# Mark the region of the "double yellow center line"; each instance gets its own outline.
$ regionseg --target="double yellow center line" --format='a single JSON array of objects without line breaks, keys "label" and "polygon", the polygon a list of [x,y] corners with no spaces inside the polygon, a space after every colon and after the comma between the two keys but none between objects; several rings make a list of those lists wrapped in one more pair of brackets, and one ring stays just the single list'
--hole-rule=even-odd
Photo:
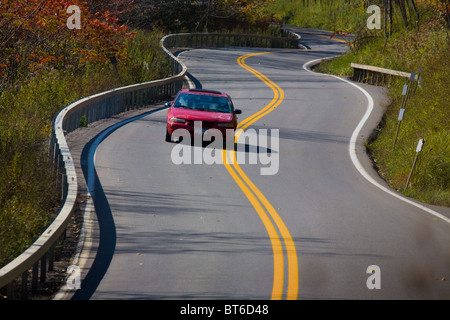
[{"label": "double yellow center line", "polygon": [[[272,292],[271,299],[275,300],[279,300],[283,298],[285,265],[284,252],[286,253],[288,266],[287,273],[287,288],[286,299],[291,300],[297,299],[298,293],[298,265],[296,249],[294,242],[285,224],[272,205],[241,169],[236,160],[236,155],[234,150],[224,150],[222,155],[224,165],[255,209],[263,223],[268,233],[272,245],[274,264],[274,271]],[[249,54],[239,57],[237,61],[239,65],[253,74],[273,90],[274,96],[271,102],[265,107],[256,113],[239,123],[235,139],[237,140],[239,136],[246,128],[278,107],[284,99],[284,91],[276,84],[263,74],[248,66],[245,62],[247,58],[259,55],[274,53],[275,52],[263,52]],[[284,245],[284,251],[283,248],[281,237],[283,239]]]}]

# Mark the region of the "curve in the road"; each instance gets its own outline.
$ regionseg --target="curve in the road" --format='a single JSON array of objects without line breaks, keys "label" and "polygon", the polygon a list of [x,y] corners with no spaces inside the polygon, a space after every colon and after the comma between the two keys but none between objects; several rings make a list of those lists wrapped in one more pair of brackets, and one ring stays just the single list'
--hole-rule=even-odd
[{"label": "curve in the road", "polygon": [[[336,133],[332,134],[345,134],[345,138],[338,141],[345,143],[342,148],[338,148],[343,152],[340,152],[341,158],[334,161],[337,163],[345,163],[346,168],[344,168],[349,170],[341,171],[341,181],[337,181],[334,186],[340,187],[339,183],[343,180],[361,180],[359,190],[363,190],[365,186],[372,191],[374,191],[375,199],[366,205],[365,203],[355,202],[350,202],[360,194],[357,194],[348,198],[344,198],[344,195],[347,196],[351,192],[357,189],[358,185],[351,185],[346,193],[331,199],[335,203],[339,201],[338,210],[330,210],[333,212],[329,213],[326,211],[331,208],[332,204],[328,205],[322,205],[322,203],[310,205],[308,198],[313,192],[304,192],[308,189],[304,187],[296,189],[298,193],[303,195],[299,198],[305,202],[305,208],[301,210],[301,215],[299,214],[294,217],[290,215],[290,211],[293,212],[298,209],[295,204],[290,207],[286,204],[286,208],[278,208],[276,211],[268,199],[270,199],[274,204],[278,201],[284,205],[285,195],[292,196],[292,193],[288,192],[285,193],[272,185],[268,187],[271,184],[266,185],[260,177],[251,173],[254,173],[250,167],[244,167],[244,163],[241,168],[238,164],[236,158],[236,153],[232,150],[227,150],[221,153],[223,162],[227,171],[218,170],[221,178],[223,178],[234,187],[236,182],[240,189],[233,188],[226,188],[232,190],[233,189],[233,195],[238,195],[239,197],[240,204],[248,208],[250,214],[245,217],[251,217],[251,220],[246,220],[246,225],[258,230],[258,239],[264,239],[265,243],[263,247],[268,249],[265,252],[264,259],[256,260],[251,263],[257,266],[257,268],[250,268],[246,264],[246,270],[247,270],[245,279],[252,279],[253,282],[256,279],[256,283],[254,291],[247,295],[244,296],[249,297],[255,297],[259,298],[263,296],[265,298],[270,292],[271,289],[272,291],[271,299],[280,299],[284,298],[289,299],[296,299],[299,294],[304,298],[313,297],[315,298],[324,296],[325,297],[330,297],[334,298],[339,297],[348,297],[346,296],[362,298],[363,297],[379,297],[381,292],[383,293],[383,297],[388,297],[391,295],[396,297],[398,296],[397,287],[403,285],[402,281],[397,284],[396,281],[400,273],[400,277],[404,271],[404,265],[409,266],[409,264],[415,267],[420,264],[421,260],[426,260],[436,252],[440,247],[433,248],[433,251],[427,250],[420,251],[423,255],[419,256],[415,248],[404,254],[398,255],[399,252],[402,253],[402,249],[413,247],[410,241],[412,237],[408,237],[412,232],[414,225],[407,220],[405,230],[408,230],[408,233],[405,233],[406,237],[399,236],[389,228],[394,223],[390,223],[395,219],[399,219],[394,222],[402,222],[402,227],[405,223],[405,220],[400,220],[400,218],[416,218],[415,212],[408,212],[412,209],[407,205],[405,209],[398,210],[402,213],[408,213],[404,215],[389,215],[392,210],[399,208],[390,202],[396,202],[398,201],[393,201],[382,192],[377,192],[376,188],[372,188],[372,186],[367,184],[365,180],[360,177],[361,170],[357,167],[359,173],[354,170],[353,165],[356,163],[351,164],[348,160],[348,149],[351,156],[354,152],[356,158],[355,147],[355,143],[361,129],[364,125],[371,112],[370,99],[371,99],[370,95],[366,95],[369,101],[369,105],[366,111],[361,110],[361,112],[350,120],[351,126],[348,126],[348,131]],[[192,250],[188,253],[199,251],[196,245],[200,242],[196,241],[190,241],[187,248],[186,245],[180,247],[178,243],[181,242],[186,243],[184,237],[176,237],[181,241],[172,241],[171,236],[180,234],[203,235],[203,232],[198,232],[197,228],[192,227],[192,233],[190,227],[191,223],[195,223],[196,220],[192,220],[192,213],[196,213],[201,211],[205,211],[204,208],[193,208],[188,214],[180,215],[167,215],[167,210],[172,210],[169,205],[163,204],[165,205],[160,207],[162,215],[161,216],[155,215],[159,211],[155,211],[152,217],[163,217],[167,220],[162,221],[163,219],[158,220],[160,224],[156,225],[156,229],[152,229],[150,225],[148,229],[142,228],[141,229],[138,223],[143,217],[147,218],[151,216],[150,214],[145,216],[142,214],[147,212],[144,207],[155,195],[160,199],[164,199],[173,193],[179,191],[178,189],[166,188],[162,188],[167,185],[161,183],[154,186],[155,188],[142,193],[139,188],[131,188],[126,192],[124,196],[118,197],[117,198],[118,192],[116,192],[116,200],[113,195],[111,200],[124,201],[126,195],[130,195],[134,194],[140,197],[147,197],[151,199],[137,205],[125,203],[126,204],[120,203],[117,207],[119,212],[118,217],[118,225],[125,220],[120,221],[121,218],[125,218],[125,216],[121,216],[120,213],[127,213],[126,218],[127,220],[132,222],[126,227],[130,229],[119,228],[118,238],[121,236],[131,237],[118,242],[118,246],[115,250],[122,254],[116,255],[118,259],[112,263],[109,271],[109,275],[106,275],[98,289],[99,294],[95,293],[94,298],[114,297],[118,297],[122,298],[128,295],[134,297],[142,298],[143,297],[147,298],[174,297],[190,298],[195,297],[216,297],[243,296],[240,289],[244,288],[243,293],[249,288],[243,282],[244,277],[235,276],[234,272],[237,273],[234,267],[241,264],[241,262],[249,260],[246,252],[243,254],[246,254],[245,259],[237,260],[233,260],[233,263],[229,262],[230,255],[223,255],[223,247],[215,248],[213,251],[211,246],[201,250],[202,255],[199,264],[194,264],[194,259],[195,255],[193,255],[184,261],[183,264],[171,264],[174,260],[171,259],[176,257],[171,253],[178,252],[177,249],[182,249],[184,253],[187,249]],[[237,55],[233,56],[233,58],[226,61],[234,64],[237,59],[239,65],[252,75],[255,76],[265,84],[264,86],[257,80],[255,81],[262,90],[267,98],[267,102],[270,101],[268,105],[261,107],[261,109],[257,106],[252,110],[253,114],[239,123],[239,129],[243,130],[256,122],[270,113],[264,120],[267,122],[273,118],[278,121],[280,113],[276,112],[271,113],[273,111],[284,101],[283,110],[285,105],[289,109],[291,103],[289,97],[288,99],[290,87],[288,86],[284,87],[281,81],[288,81],[283,79],[277,81],[276,78],[277,73],[267,73],[270,71],[263,71],[269,69],[259,69],[263,72],[260,72],[248,66],[247,63],[251,65],[250,61],[246,63],[246,59],[256,56],[269,60],[273,63],[275,62],[276,55],[270,55],[270,53],[275,53],[275,51],[269,52],[261,52],[242,55],[249,52],[247,51],[241,52]],[[365,268],[368,264],[373,265],[374,263],[379,264],[383,267],[383,291],[368,291],[364,285],[366,283],[365,272]],[[168,231],[168,235],[163,237],[156,237],[156,240],[170,240],[169,244],[175,246],[166,252],[165,246],[163,251],[165,256],[160,260],[162,261],[154,259],[154,255],[161,254],[158,249],[163,246],[158,242],[156,249],[142,249],[143,248],[152,247],[152,245],[156,243],[154,239],[155,237],[149,239],[154,242],[147,243],[139,240],[146,238],[147,235],[156,230],[158,231],[157,235],[162,234],[158,228],[165,226],[167,228],[160,230]],[[143,127],[142,131],[130,131],[135,134],[139,132],[143,135],[130,135],[134,138],[138,136],[142,138],[142,140],[137,139],[138,142],[143,141],[147,141],[149,132],[148,130],[153,129],[156,135],[164,123],[165,119],[162,115],[158,115],[156,120],[151,122],[151,124],[159,124],[160,128],[158,125],[152,126],[148,125]],[[103,176],[105,182],[110,182],[105,184],[107,192],[108,187],[115,187],[122,184],[120,179],[121,175],[113,176],[109,175],[111,174],[103,175],[106,172],[101,172],[100,176]],[[312,175],[306,175],[300,176],[306,179],[304,179],[297,184],[290,176],[285,174],[287,171],[285,170],[281,173],[284,174],[283,178],[288,178],[285,181],[275,180],[275,182],[285,184],[291,187],[298,187]],[[123,163],[124,165],[131,166],[128,162],[123,161],[123,159],[119,159],[113,163],[113,161],[103,162],[103,166],[99,166],[100,172],[102,169],[107,170],[115,163]],[[201,179],[195,186],[202,186],[202,182],[208,181],[206,179],[202,180],[199,174],[200,170],[194,167],[190,167],[193,178],[197,175]],[[194,282],[187,282],[192,280],[185,276],[193,276],[188,272],[184,272],[184,270],[192,270],[195,275],[194,279],[199,286],[192,286],[192,290],[187,286]],[[134,258],[139,257],[141,264],[137,265],[131,265],[135,269],[127,269],[130,267],[129,260],[130,256]],[[208,227],[208,230],[217,230],[210,227],[217,228],[220,226],[215,223],[220,221],[211,217]],[[143,182],[140,188],[144,188],[148,187],[148,182],[143,176],[142,180],[139,176],[140,172],[133,175],[134,178],[139,177],[138,182],[142,181]],[[241,220],[229,224],[223,223],[223,230],[228,231],[225,227],[234,226],[234,227],[242,225]],[[230,277],[236,280],[233,285],[228,286],[224,288],[220,287],[220,281],[223,280],[225,285],[228,285]],[[386,199],[387,204],[378,210],[379,203],[375,203],[377,199]],[[171,225],[170,222],[174,221],[179,219],[188,225],[182,223],[180,228]],[[302,172],[306,172],[307,169],[312,169],[312,171],[322,168],[319,166],[306,167],[306,166],[302,168]],[[283,86],[286,91],[286,98],[285,98],[283,89],[265,75],[269,75],[273,79]],[[301,270],[299,270],[299,265],[297,259],[297,254],[302,254],[302,263]],[[160,180],[163,174],[159,174],[156,169],[153,181]],[[395,235],[386,239],[387,232],[382,232],[386,226],[391,231],[390,234]],[[107,156],[110,153],[106,152],[104,157],[101,156],[102,152],[99,152],[99,160],[112,158]],[[166,145],[162,145],[163,154],[167,154],[170,148]],[[216,82],[216,73],[210,71],[205,74],[212,77]],[[125,279],[124,269],[129,270],[134,270],[130,272],[131,276]],[[398,250],[389,250],[393,247],[391,243],[399,243]],[[105,150],[107,151],[114,150],[114,143],[111,143]],[[150,274],[152,270],[157,270],[168,278],[165,278],[160,274]],[[170,280],[170,284],[174,287],[169,289],[169,285],[164,281],[160,281],[162,278]],[[302,281],[302,294],[299,293],[299,277]],[[162,164],[166,165],[166,159],[159,159],[155,156],[154,160],[161,160]],[[127,288],[128,289],[123,288],[124,283],[130,283],[131,289]],[[317,157],[310,158],[306,157],[304,164],[308,164],[308,160],[317,159]],[[205,196],[210,195],[206,186],[203,190]],[[138,220],[134,221],[130,213],[135,213]],[[363,98],[358,101],[362,102],[358,106],[362,105],[364,109],[365,101]],[[141,283],[145,284],[140,288],[134,288],[133,285],[141,284]],[[267,89],[265,86],[266,85],[273,90],[273,96]],[[152,164],[157,168],[161,168],[164,166],[158,167],[158,161],[156,161]],[[310,62],[303,65],[303,69],[314,62]],[[377,208],[373,212],[378,214],[376,215],[371,213],[369,209]],[[323,54],[331,55],[333,51],[323,52]],[[277,211],[284,213],[283,220],[280,216]],[[324,280],[318,278],[318,273],[324,276]],[[325,181],[321,178],[316,185],[316,190],[319,183]],[[239,76],[241,76],[247,73],[240,70]],[[343,201],[348,199],[351,205],[344,205],[347,203]],[[409,291],[411,285],[410,280],[407,281]],[[324,85],[320,86],[315,86],[319,89],[323,90]],[[385,223],[381,223],[387,217],[390,219]],[[400,268],[397,268],[397,261],[401,262]],[[227,208],[222,210],[223,212],[227,211],[234,211]],[[246,234],[247,229],[238,229]],[[158,142],[156,139],[150,140],[151,143]],[[337,221],[342,221],[336,226],[333,224]],[[124,140],[115,143],[122,143],[129,140],[123,139]],[[355,225],[350,225],[350,222],[353,222],[357,220]],[[433,282],[433,288],[437,286],[436,281]],[[220,275],[217,279],[211,276],[214,275]],[[364,239],[364,241],[353,241],[356,239]],[[152,287],[151,293],[149,293],[149,288],[150,284]],[[300,66],[308,60],[302,60]],[[230,180],[228,174],[230,174],[234,181]],[[235,215],[233,215],[229,220],[234,220]],[[137,257],[135,251],[139,250],[139,254]],[[142,159],[149,154],[147,153],[141,157]],[[139,228],[139,232],[137,232],[133,228]],[[165,189],[166,193],[158,191]],[[254,215],[254,210],[257,212],[258,216]],[[231,252],[231,249],[227,248],[227,252]],[[260,272],[261,268],[264,268],[264,272]],[[226,271],[226,273],[222,275],[219,273]],[[241,81],[245,81],[248,79],[242,78]],[[144,161],[135,161],[139,164]],[[361,211],[354,214],[352,212],[354,211]],[[292,235],[291,234],[286,226],[290,228]],[[415,262],[417,256],[419,263]],[[253,76],[248,76],[254,81]],[[350,174],[352,179],[347,179]],[[185,184],[190,187],[190,182]],[[212,215],[214,217],[214,212],[211,209]],[[269,262],[262,264],[260,261]],[[363,269],[362,276],[359,272]],[[296,73],[290,73],[296,77]],[[158,269],[158,263],[162,268]],[[246,277],[251,273],[252,277]],[[141,255],[142,250],[146,253]],[[220,258],[215,260],[211,257]],[[246,174],[242,169],[243,167],[246,171]],[[271,187],[273,190],[273,194],[271,194]],[[320,230],[319,226],[325,228]],[[203,254],[206,252],[210,253],[207,255]],[[351,140],[347,140],[346,138],[350,138],[351,135]],[[210,207],[212,207],[215,203],[213,202]],[[208,85],[208,80],[204,83]],[[347,86],[341,84],[343,88]],[[146,124],[143,120],[141,124]],[[124,158],[128,161],[128,156]],[[245,194],[242,196],[241,190]],[[249,205],[247,201],[248,199],[251,205]],[[283,211],[287,208],[291,210]],[[259,237],[260,233],[262,233],[262,237]],[[119,256],[123,260],[119,261]],[[412,260],[407,260],[410,256]],[[197,268],[200,264],[202,268]],[[209,272],[214,269],[214,273]],[[236,133],[239,135],[241,130]],[[379,214],[380,219],[376,218]],[[262,220],[263,225],[259,224]],[[311,228],[311,226],[318,227],[316,228]],[[372,232],[375,236],[371,237]],[[442,254],[437,255],[441,258]],[[316,50],[307,50],[311,52]],[[311,127],[307,127],[306,129],[311,129]],[[134,201],[131,198],[129,202]],[[279,52],[287,52],[285,51],[276,51]],[[420,211],[419,215],[422,220]],[[203,268],[206,264],[208,267]],[[140,272],[132,273],[135,271],[139,271]],[[290,69],[288,65],[286,69]],[[311,82],[315,82],[313,78]],[[311,214],[307,213],[311,210]],[[203,215],[199,218],[203,219]],[[223,220],[221,216],[219,220]],[[123,231],[123,235],[119,233]],[[295,246],[293,240],[295,238]],[[192,244],[192,248],[188,246]],[[217,253],[216,257],[213,253]],[[119,278],[122,282],[118,282]],[[208,286],[210,282],[212,286]],[[253,294],[257,291],[257,295]],[[297,96],[294,96],[293,101]],[[291,155],[287,154],[288,158]],[[273,266],[270,262],[273,261]],[[120,264],[115,264],[117,261]],[[206,220],[204,227],[206,227]],[[208,271],[202,273],[201,271]],[[212,262],[211,266],[208,265]],[[319,39],[322,41],[325,39]],[[303,155],[307,155],[305,152]],[[229,159],[235,159],[233,161]],[[147,167],[141,167],[145,169]],[[203,168],[207,170],[209,168]],[[131,212],[128,212],[129,208]],[[257,223],[253,223],[255,220]],[[378,223],[374,223],[375,220]],[[209,240],[211,238],[205,238]],[[384,285],[385,283],[390,285]],[[211,179],[212,174],[209,178]],[[324,195],[327,194],[325,191]],[[361,269],[362,265],[364,268]],[[305,76],[305,78],[310,78]],[[259,188],[256,187],[257,184]],[[317,212],[321,214],[316,214]],[[204,242],[209,244],[209,242]],[[260,284],[264,282],[261,286]],[[364,196],[365,194],[360,195]]]},{"label": "curve in the road", "polygon": [[[272,294],[272,299],[277,300],[281,299],[283,294],[284,272],[284,261],[283,250],[279,236],[267,213],[268,213],[276,225],[284,241],[287,256],[288,266],[288,285],[286,298],[290,300],[297,300],[298,290],[298,266],[297,255],[295,245],[291,235],[285,224],[272,205],[263,194],[248,177],[243,171],[238,164],[234,150],[223,150],[223,157],[225,167],[252,204],[260,217],[269,235],[272,245],[274,261],[274,278]],[[238,124],[238,130],[236,134],[236,140],[242,131],[253,123],[274,110],[281,104],[284,99],[284,91],[275,83],[263,74],[245,64],[245,60],[250,57],[258,55],[274,53],[275,52],[261,52],[249,54],[239,57],[237,61],[239,65],[256,76],[273,90],[274,96],[271,102],[264,108],[252,115],[248,117]]]},{"label": "curve in the road", "polygon": [[[337,76],[331,75],[327,75],[335,78],[345,82],[361,91],[367,99],[368,103],[367,107],[366,112],[361,120],[358,124],[353,133],[350,140],[349,147],[349,151],[350,157],[354,165],[359,172],[364,178],[377,187],[387,193],[407,203],[417,207],[430,214],[449,223],[450,223],[450,219],[443,215],[427,207],[416,202],[412,201],[401,195],[396,193],[381,185],[370,176],[370,175],[361,164],[356,154],[356,145],[357,139],[361,130],[370,116],[372,112],[374,105],[374,101],[371,95],[365,90],[361,87],[347,80]],[[309,72],[314,73],[309,67],[324,59],[315,59],[304,64],[303,69]],[[327,59],[334,58],[331,57]]]}]

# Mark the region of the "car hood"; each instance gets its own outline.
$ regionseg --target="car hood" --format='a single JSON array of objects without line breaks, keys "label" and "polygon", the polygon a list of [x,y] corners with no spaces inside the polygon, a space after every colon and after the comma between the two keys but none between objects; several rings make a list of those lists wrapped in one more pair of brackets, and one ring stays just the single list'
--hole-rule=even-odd
[{"label": "car hood", "polygon": [[193,110],[177,108],[172,108],[172,112],[175,117],[184,119],[192,121],[218,122],[228,122],[232,121],[233,117],[233,113],[227,113],[213,112]]}]

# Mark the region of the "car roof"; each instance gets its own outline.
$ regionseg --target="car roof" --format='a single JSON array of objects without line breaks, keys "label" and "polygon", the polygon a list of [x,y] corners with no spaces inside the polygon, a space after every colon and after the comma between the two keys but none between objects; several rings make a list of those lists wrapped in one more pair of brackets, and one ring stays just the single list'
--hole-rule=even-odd
[{"label": "car roof", "polygon": [[215,90],[203,89],[184,89],[180,91],[183,93],[196,93],[205,94],[220,95],[229,98],[229,95],[223,92]]}]

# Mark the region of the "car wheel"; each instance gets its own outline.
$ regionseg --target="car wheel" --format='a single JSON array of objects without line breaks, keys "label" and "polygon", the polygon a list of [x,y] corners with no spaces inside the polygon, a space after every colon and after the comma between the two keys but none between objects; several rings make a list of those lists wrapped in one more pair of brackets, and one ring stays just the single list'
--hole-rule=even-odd
[{"label": "car wheel", "polygon": [[168,142],[172,142],[172,138],[167,129],[166,130],[166,134],[165,141]]}]

